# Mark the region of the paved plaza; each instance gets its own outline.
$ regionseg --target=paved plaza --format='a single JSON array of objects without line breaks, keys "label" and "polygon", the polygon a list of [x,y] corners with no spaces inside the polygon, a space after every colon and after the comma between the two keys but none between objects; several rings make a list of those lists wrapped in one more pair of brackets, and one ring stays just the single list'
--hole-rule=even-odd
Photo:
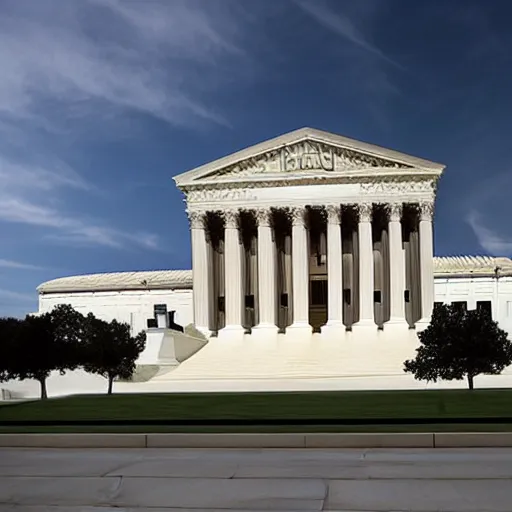
[{"label": "paved plaza", "polygon": [[284,450],[124,449],[1,449],[0,454],[0,512],[63,512],[182,511],[192,510],[309,511],[473,511],[477,512],[510,511],[512,500],[512,449],[433,450],[421,449]]}]

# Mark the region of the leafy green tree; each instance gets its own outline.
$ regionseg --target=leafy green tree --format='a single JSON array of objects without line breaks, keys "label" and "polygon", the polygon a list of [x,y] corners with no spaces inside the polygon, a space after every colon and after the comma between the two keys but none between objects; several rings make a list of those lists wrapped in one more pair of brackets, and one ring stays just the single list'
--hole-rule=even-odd
[{"label": "leafy green tree", "polygon": [[84,369],[89,372],[101,375],[108,380],[108,394],[112,394],[114,379],[119,378],[128,379],[133,375],[139,355],[144,349],[147,334],[143,331],[133,338],[130,334],[130,328],[128,324],[114,320],[109,323],[97,318],[92,314],[88,314],[85,321],[85,358]]},{"label": "leafy green tree", "polygon": [[14,374],[15,354],[14,350],[17,339],[19,335],[21,325],[23,321],[16,318],[0,318],[0,382],[2,382],[14,378]]},{"label": "leafy green tree", "polygon": [[28,315],[19,327],[15,341],[11,347],[11,376],[20,380],[33,379],[39,381],[41,388],[41,399],[47,399],[46,381],[52,371],[59,371],[62,375],[68,370],[76,369],[82,362],[80,346],[83,332],[84,316],[68,305],[59,305],[50,312],[34,316]]},{"label": "leafy green tree", "polygon": [[417,354],[415,359],[404,361],[404,371],[413,374],[416,379],[436,382],[438,379],[447,380],[458,380],[467,379],[469,389],[474,389],[474,378],[481,374],[499,374],[512,363],[512,344],[506,332],[500,328],[487,311],[480,309],[467,311],[455,305],[443,305],[435,306],[430,325],[423,331],[419,333],[419,337],[421,345],[417,350]]}]

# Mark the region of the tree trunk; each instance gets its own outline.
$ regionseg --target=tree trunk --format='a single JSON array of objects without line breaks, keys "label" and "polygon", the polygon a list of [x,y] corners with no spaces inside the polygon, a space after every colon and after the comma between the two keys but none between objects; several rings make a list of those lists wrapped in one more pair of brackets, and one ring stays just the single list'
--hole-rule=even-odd
[{"label": "tree trunk", "polygon": [[469,374],[468,375],[467,379],[468,379],[469,390],[473,390],[474,388],[474,376]]},{"label": "tree trunk", "polygon": [[108,393],[106,394],[110,395],[112,394],[113,388],[114,375],[109,375],[108,378]]},{"label": "tree trunk", "polygon": [[41,390],[41,400],[45,400],[48,398],[46,384],[46,378],[43,378],[39,379]]}]

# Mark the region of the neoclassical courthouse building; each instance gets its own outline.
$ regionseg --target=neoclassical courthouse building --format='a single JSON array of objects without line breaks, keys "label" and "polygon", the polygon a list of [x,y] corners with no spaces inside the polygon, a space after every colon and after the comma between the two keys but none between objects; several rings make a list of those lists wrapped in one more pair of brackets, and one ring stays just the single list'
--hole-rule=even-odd
[{"label": "neoclassical courthouse building", "polygon": [[[488,308],[504,328],[512,332],[512,261],[507,258],[475,257],[433,257],[433,219],[436,190],[444,165],[311,128],[304,128],[263,142],[173,178],[186,198],[192,245],[192,270],[120,273],[67,277],[44,283],[39,287],[41,313],[60,303],[69,303],[81,311],[130,322],[134,333],[149,326],[147,347],[139,363],[159,366],[159,373],[138,387],[150,390],[217,389],[315,389],[424,386],[403,373],[403,360],[413,356],[418,345],[417,333],[428,325],[435,302],[459,302],[463,308]],[[178,333],[174,324],[196,326],[193,335]],[[505,377],[482,377],[490,385]],[[170,320],[166,312],[175,311]]]}]

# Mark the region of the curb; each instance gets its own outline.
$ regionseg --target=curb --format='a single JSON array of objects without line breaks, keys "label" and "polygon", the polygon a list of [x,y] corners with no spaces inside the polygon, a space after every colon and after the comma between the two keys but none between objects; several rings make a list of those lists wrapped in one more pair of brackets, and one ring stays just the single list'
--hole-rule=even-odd
[{"label": "curb", "polygon": [[486,433],[398,433],[290,434],[199,434],[162,433],[146,434],[141,433],[117,434],[113,433],[83,434],[76,433],[64,434],[0,434],[0,447],[33,448],[297,448],[310,448],[314,449],[325,448],[465,448],[488,447],[512,447],[512,432],[498,432]]}]

